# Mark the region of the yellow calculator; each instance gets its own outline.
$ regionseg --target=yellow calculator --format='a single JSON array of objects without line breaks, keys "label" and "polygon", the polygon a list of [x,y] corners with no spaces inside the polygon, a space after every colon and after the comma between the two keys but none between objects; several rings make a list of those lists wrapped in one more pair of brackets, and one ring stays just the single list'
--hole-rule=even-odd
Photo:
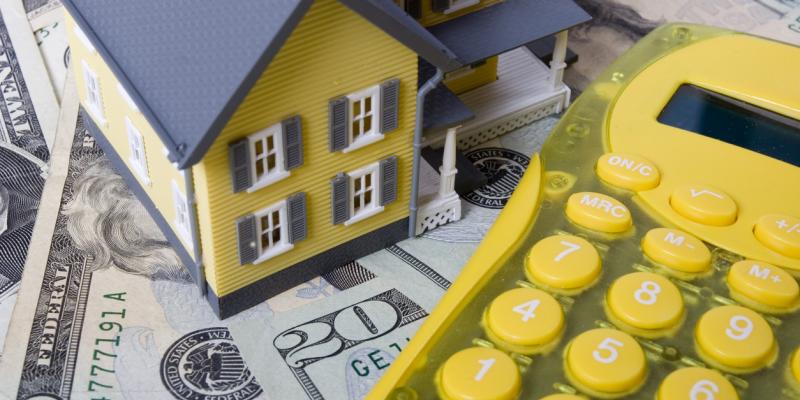
[{"label": "yellow calculator", "polygon": [[800,398],[800,229],[800,48],[739,33],[696,25],[670,24],[653,31],[605,71],[568,110],[533,162],[501,215],[455,283],[370,395],[371,399],[548,399],[623,398],[697,400]]}]

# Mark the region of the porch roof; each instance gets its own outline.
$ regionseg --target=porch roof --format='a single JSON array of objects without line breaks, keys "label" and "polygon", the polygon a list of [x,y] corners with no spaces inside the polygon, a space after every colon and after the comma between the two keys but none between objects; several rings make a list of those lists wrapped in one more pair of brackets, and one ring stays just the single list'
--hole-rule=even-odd
[{"label": "porch roof", "polygon": [[588,14],[571,0],[506,0],[497,4],[446,22],[430,27],[429,31],[441,42],[454,53],[463,64],[468,65],[530,43],[587,21],[591,18]]}]

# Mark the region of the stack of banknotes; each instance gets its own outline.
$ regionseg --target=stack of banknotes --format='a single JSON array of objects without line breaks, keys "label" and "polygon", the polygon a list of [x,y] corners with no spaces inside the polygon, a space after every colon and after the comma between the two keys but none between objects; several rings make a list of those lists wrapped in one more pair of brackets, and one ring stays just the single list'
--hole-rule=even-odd
[{"label": "stack of banknotes", "polygon": [[[512,194],[507,186],[482,188],[465,198],[462,220],[400,243],[333,270],[224,321],[217,320],[187,273],[163,278],[163,258],[147,259],[146,252],[120,248],[92,227],[101,221],[113,224],[129,218],[138,234],[164,244],[158,229],[110,165],[78,115],[79,104],[69,70],[69,51],[63,20],[63,9],[58,0],[1,0],[0,9],[0,275],[0,399],[30,398],[123,399],[362,399],[401,352],[458,274],[501,210],[499,205]],[[658,24],[674,21],[701,23],[748,32],[800,45],[800,0],[577,0],[595,20],[570,32],[570,47],[581,59],[567,71],[566,81],[577,94],[610,62]],[[557,121],[557,116],[543,119],[466,152],[466,156],[487,175],[510,174],[516,182]],[[281,353],[280,347],[294,339],[286,332],[299,331],[323,337],[359,328],[348,324],[346,310],[355,305],[401,308],[406,315],[385,312],[386,321],[374,321],[381,335],[363,335],[363,340],[327,343],[314,354]],[[98,195],[97,186],[115,186],[116,199]],[[436,182],[436,170],[425,165],[423,181]]]}]

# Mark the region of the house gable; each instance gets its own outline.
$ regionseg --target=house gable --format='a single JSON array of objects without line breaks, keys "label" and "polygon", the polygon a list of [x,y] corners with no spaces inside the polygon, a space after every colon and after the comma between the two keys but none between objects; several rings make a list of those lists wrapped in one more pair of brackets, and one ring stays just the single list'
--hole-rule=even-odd
[{"label": "house gable", "polygon": [[[408,207],[417,80],[417,54],[337,0],[316,0],[265,72],[258,80],[201,161],[194,168],[204,262],[210,286],[217,296],[223,296],[269,275],[356,237],[407,217]],[[234,193],[229,146],[277,125],[292,117],[299,117],[302,127],[303,165],[290,171],[289,176],[254,190]],[[331,151],[329,147],[329,104],[331,100],[358,93],[395,79],[399,80],[397,127],[378,141],[349,152]],[[241,265],[237,251],[236,221],[249,214],[255,214],[300,192],[306,193],[308,238],[293,245],[292,249],[261,263]],[[396,155],[398,182],[395,201],[385,207],[380,213],[348,226],[331,224],[330,181],[339,173],[355,172]]]}]

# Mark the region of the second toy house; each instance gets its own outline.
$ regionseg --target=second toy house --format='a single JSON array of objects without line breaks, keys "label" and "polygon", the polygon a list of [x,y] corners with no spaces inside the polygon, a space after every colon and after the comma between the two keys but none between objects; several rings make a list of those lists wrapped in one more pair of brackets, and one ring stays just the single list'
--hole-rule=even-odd
[{"label": "second toy house", "polygon": [[[416,191],[426,92],[444,87],[422,75],[420,71],[455,71],[466,66],[456,53],[393,1],[335,0],[253,0],[229,2],[66,0],[72,57],[87,127],[176,249],[218,315],[224,318],[321,273],[396,242],[418,231]],[[539,33],[539,37],[556,33],[587,18],[571,1],[557,1],[573,16]],[[436,128],[448,130],[472,117],[469,113],[451,112],[438,119]],[[477,11],[498,2],[467,5]],[[507,0],[512,6],[531,2]],[[430,13],[434,4],[421,2]]]}]

